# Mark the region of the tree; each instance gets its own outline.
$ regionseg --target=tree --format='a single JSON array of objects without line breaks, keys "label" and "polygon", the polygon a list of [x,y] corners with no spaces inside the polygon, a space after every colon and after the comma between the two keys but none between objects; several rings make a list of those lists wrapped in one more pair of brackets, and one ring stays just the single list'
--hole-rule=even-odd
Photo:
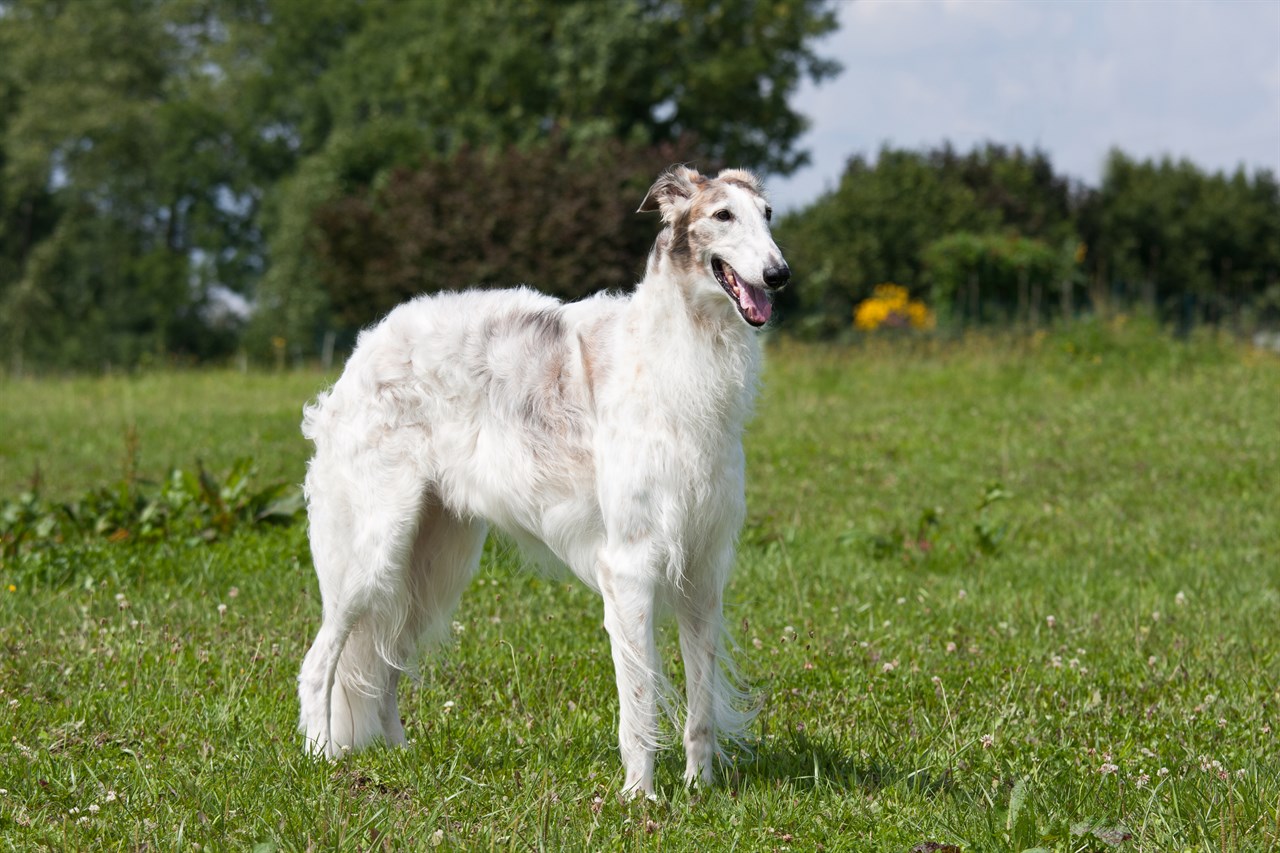
[{"label": "tree", "polygon": [[1090,246],[1090,264],[1095,280],[1124,297],[1139,300],[1151,313],[1174,317],[1184,324],[1201,319],[1215,320],[1234,313],[1255,300],[1264,311],[1270,308],[1268,293],[1280,274],[1280,193],[1274,175],[1263,170],[1251,178],[1241,168],[1232,175],[1205,173],[1189,161],[1137,161],[1117,150],[1110,154],[1101,186],[1080,212],[1080,231]]},{"label": "tree", "polygon": [[234,197],[233,149],[221,118],[219,81],[203,64],[206,44],[215,34],[200,3],[118,0],[67,3],[29,1],[5,3],[0,21],[4,74],[12,108],[3,127],[5,221],[21,234],[5,241],[11,272],[0,281],[5,309],[0,319],[16,360],[26,354],[43,363],[72,365],[130,363],[146,353],[162,354],[188,345],[175,332],[197,312],[234,252],[227,238],[227,198]]},{"label": "tree", "polygon": [[569,141],[556,137],[544,145],[496,150],[466,147],[447,159],[428,158],[416,168],[397,169],[378,187],[327,202],[317,210],[315,248],[321,278],[337,321],[347,328],[360,328],[414,295],[477,286],[526,284],[563,299],[575,299],[600,290],[629,288],[642,276],[646,254],[657,233],[655,220],[634,213],[653,178],[653,162],[682,161],[686,152],[671,146],[628,145],[614,139],[573,156]]},{"label": "tree", "polygon": [[0,307],[0,328],[11,357],[52,364],[130,363],[144,355],[185,349],[207,354],[225,342],[210,319],[220,295],[232,291],[258,299],[259,334],[289,336],[295,346],[331,319],[314,256],[316,211],[333,200],[375,192],[398,168],[472,149],[527,152],[555,137],[568,143],[571,159],[618,139],[629,146],[662,146],[697,137],[696,157],[777,171],[789,171],[805,159],[796,143],[805,123],[787,104],[800,80],[827,77],[837,69],[812,51],[812,41],[836,26],[831,0],[621,0],[478,0],[465,6],[443,0],[0,0]]},{"label": "tree", "polygon": [[980,206],[974,190],[962,181],[958,170],[942,168],[944,158],[885,146],[873,164],[859,155],[849,159],[838,187],[804,211],[784,218],[778,225],[779,239],[802,280],[790,308],[818,318],[820,334],[847,328],[853,305],[870,294],[877,283],[894,282],[919,293],[924,286],[922,253],[926,246],[945,234],[964,229],[996,228],[1000,214]]},{"label": "tree", "polygon": [[[258,138],[273,137],[271,156],[293,163],[268,195],[262,223],[269,240],[272,263],[259,295],[258,338],[281,336],[306,342],[330,321],[315,252],[315,212],[326,203],[381,186],[398,167],[416,167],[424,154],[444,159],[463,149],[532,150],[554,136],[575,158],[615,139],[632,146],[679,145],[701,163],[720,162],[786,173],[805,161],[796,144],[806,124],[787,102],[801,80],[829,77],[837,67],[813,53],[811,41],[836,27],[830,0],[800,0],[786,4],[746,0],[626,0],[614,4],[579,0],[476,0],[462,15],[452,0],[405,3],[371,0],[357,7],[335,2],[318,4],[259,0],[235,21],[233,42],[254,46],[251,61],[232,74],[249,97]],[[319,43],[309,62],[299,65],[292,58],[308,52],[310,40]],[[653,174],[668,163],[653,163]]]},{"label": "tree", "polygon": [[1059,292],[1072,281],[1075,256],[1071,242],[1059,250],[1044,241],[1008,233],[977,234],[969,232],[954,232],[931,243],[921,254],[927,279],[931,284],[931,299],[936,309],[955,319],[961,318],[970,323],[1014,318],[1020,323],[1033,325],[1039,322],[1046,306],[1045,293],[1049,287]]}]

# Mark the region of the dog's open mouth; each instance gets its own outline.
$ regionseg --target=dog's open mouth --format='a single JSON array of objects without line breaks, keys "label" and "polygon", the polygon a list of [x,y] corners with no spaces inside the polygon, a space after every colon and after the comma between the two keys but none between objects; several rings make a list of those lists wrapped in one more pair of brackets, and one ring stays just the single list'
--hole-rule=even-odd
[{"label": "dog's open mouth", "polygon": [[772,305],[768,295],[762,288],[756,287],[743,281],[729,264],[716,257],[712,262],[712,270],[717,280],[725,291],[733,298],[742,316],[751,326],[758,327],[764,325],[770,318],[772,311]]}]

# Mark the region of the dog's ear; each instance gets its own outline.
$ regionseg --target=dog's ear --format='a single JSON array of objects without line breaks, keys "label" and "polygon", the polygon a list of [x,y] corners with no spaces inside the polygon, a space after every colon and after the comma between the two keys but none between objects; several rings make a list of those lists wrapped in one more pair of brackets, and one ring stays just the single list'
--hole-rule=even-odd
[{"label": "dog's ear", "polygon": [[646,212],[659,211],[664,222],[672,223],[686,206],[699,185],[705,182],[706,178],[693,169],[682,165],[675,165],[661,174],[649,190],[637,212]]},{"label": "dog's ear", "polygon": [[756,174],[748,170],[735,168],[721,170],[715,179],[719,182],[736,184],[761,197],[765,197],[766,193],[763,182]]}]

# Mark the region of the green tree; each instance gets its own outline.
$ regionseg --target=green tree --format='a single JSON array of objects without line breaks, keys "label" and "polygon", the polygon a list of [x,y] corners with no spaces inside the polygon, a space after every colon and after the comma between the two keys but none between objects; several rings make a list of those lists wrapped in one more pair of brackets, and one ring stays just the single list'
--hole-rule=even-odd
[{"label": "green tree", "polygon": [[[1025,325],[1039,323],[1048,308],[1047,295],[1052,290],[1061,295],[1063,286],[1070,287],[1074,280],[1075,254],[1074,244],[1070,241],[1057,248],[1044,241],[1009,233],[988,233],[954,232],[931,243],[922,253],[926,277],[931,285],[931,301],[937,311],[950,319],[971,323],[1012,318]],[[1064,312],[1070,312],[1070,295],[1063,300]]]},{"label": "green tree", "polygon": [[13,358],[52,364],[130,363],[144,354],[188,349],[204,355],[221,344],[208,310],[225,289],[255,296],[263,335],[287,334],[296,346],[330,318],[316,263],[315,213],[333,200],[375,192],[397,168],[471,148],[521,151],[565,139],[574,157],[614,139],[631,146],[661,146],[696,137],[698,157],[777,171],[789,171],[805,159],[795,143],[805,124],[787,102],[801,80],[828,77],[836,67],[813,53],[812,41],[836,26],[831,0],[624,0],[615,4],[578,0],[415,0],[0,0],[0,330]]},{"label": "green tree", "polygon": [[1188,323],[1237,315],[1245,305],[1271,311],[1280,263],[1280,195],[1274,175],[1263,170],[1251,177],[1241,168],[1229,176],[1222,173],[1208,174],[1186,160],[1138,161],[1116,150],[1109,156],[1100,189],[1088,199],[1079,216],[1081,233],[1090,245],[1090,264],[1095,286],[1095,301],[1103,302],[1114,293],[1123,299],[1139,301],[1151,313]]},{"label": "green tree", "polygon": [[653,178],[653,163],[683,161],[687,152],[672,146],[631,145],[612,139],[575,154],[569,142],[557,137],[544,145],[502,149],[464,148],[449,158],[428,158],[416,168],[397,169],[376,188],[330,201],[319,207],[316,218],[318,270],[337,321],[348,329],[362,327],[413,295],[476,286],[526,284],[563,299],[574,299],[603,289],[628,289],[643,273],[645,259],[656,233],[656,221],[634,214]]},{"label": "green tree", "polygon": [[784,218],[778,225],[779,238],[802,283],[792,304],[782,306],[809,315],[819,334],[848,328],[854,304],[870,295],[876,283],[893,282],[918,292],[924,285],[922,252],[931,242],[952,231],[998,226],[999,212],[980,207],[975,191],[961,180],[957,170],[945,171],[936,159],[925,153],[883,147],[873,163],[858,155],[849,160],[838,187],[805,210]]},{"label": "green tree", "polygon": [[243,5],[232,30],[234,44],[252,45],[250,60],[231,72],[237,88],[249,93],[246,109],[253,136],[272,142],[253,158],[271,168],[288,163],[271,186],[262,222],[272,261],[260,293],[258,340],[281,335],[309,347],[316,329],[331,321],[316,252],[315,213],[327,202],[378,188],[397,167],[417,167],[423,154],[446,159],[466,146],[498,150],[544,146],[552,136],[568,144],[571,158],[613,139],[635,146],[696,144],[689,152],[702,162],[723,162],[786,173],[805,161],[796,143],[806,124],[787,102],[802,79],[824,79],[838,69],[812,52],[812,41],[836,26],[830,0],[795,0],[786,4],[761,0],[627,0],[608,4],[583,0],[479,0],[461,9],[451,0],[405,3],[375,0],[361,4],[261,1]]},{"label": "green tree", "polygon": [[5,221],[22,234],[6,241],[7,274],[0,281],[0,321],[14,359],[25,356],[47,364],[130,363],[146,353],[162,354],[194,345],[183,334],[234,253],[228,242],[226,212],[235,194],[233,145],[222,122],[219,79],[204,63],[207,44],[216,34],[201,3],[152,0],[84,0],[64,3],[21,0],[0,6],[0,38],[10,109],[3,127]]}]

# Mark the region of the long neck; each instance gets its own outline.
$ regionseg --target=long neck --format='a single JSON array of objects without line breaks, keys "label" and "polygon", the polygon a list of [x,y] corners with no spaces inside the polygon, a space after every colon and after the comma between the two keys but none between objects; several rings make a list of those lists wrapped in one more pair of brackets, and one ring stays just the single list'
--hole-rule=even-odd
[{"label": "long neck", "polygon": [[628,317],[640,350],[632,355],[643,359],[671,392],[682,393],[690,416],[730,422],[739,429],[750,413],[758,384],[762,358],[759,333],[746,324],[718,285],[692,280],[693,274],[680,269],[663,250],[660,240],[648,261],[645,277],[637,286]]}]

